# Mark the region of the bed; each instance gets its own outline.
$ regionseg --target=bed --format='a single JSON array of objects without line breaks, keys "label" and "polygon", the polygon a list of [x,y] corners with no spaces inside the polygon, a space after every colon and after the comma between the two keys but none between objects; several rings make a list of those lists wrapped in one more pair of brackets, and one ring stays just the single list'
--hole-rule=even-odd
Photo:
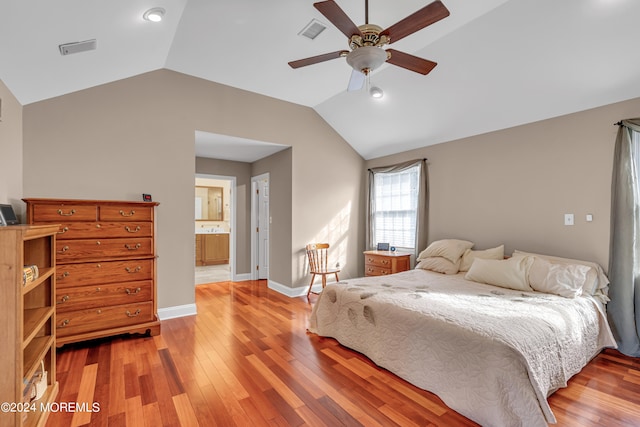
[{"label": "bed", "polygon": [[[555,294],[497,286],[468,279],[470,271],[445,274],[431,270],[416,269],[387,276],[365,277],[327,285],[314,305],[308,330],[324,337],[332,337],[345,346],[362,353],[378,365],[419,387],[436,394],[451,408],[483,426],[545,426],[556,421],[547,401],[549,395],[563,386],[605,347],[616,346],[607,322],[602,299],[585,292],[572,298]],[[533,258],[526,265],[528,275]]]}]

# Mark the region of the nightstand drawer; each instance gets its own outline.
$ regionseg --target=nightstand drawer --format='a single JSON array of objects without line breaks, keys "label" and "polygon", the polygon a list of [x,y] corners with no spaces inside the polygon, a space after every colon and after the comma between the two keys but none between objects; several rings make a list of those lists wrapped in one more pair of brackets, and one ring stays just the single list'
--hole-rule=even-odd
[{"label": "nightstand drawer", "polygon": [[370,266],[374,266],[386,268],[391,268],[391,259],[387,256],[379,255],[365,254],[365,265]]},{"label": "nightstand drawer", "polygon": [[99,207],[99,220],[104,221],[153,221],[153,207],[149,206],[126,206],[108,205]]},{"label": "nightstand drawer", "polygon": [[375,265],[366,265],[365,268],[365,276],[378,276],[392,274],[392,270],[389,268],[376,267]]}]

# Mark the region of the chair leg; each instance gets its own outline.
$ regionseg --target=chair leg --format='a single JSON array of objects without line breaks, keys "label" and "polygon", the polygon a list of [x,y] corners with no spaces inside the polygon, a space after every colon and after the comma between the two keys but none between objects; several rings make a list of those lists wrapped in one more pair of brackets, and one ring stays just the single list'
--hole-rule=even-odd
[{"label": "chair leg", "polygon": [[309,297],[314,281],[315,277],[315,273],[314,275],[313,273],[311,279],[307,294],[307,297]]},{"label": "chair leg", "polygon": [[335,274],[336,282],[339,282],[338,273],[336,272],[337,273],[333,273]]},{"label": "chair leg", "polygon": [[322,274],[322,288],[324,289],[326,285],[326,274]]}]

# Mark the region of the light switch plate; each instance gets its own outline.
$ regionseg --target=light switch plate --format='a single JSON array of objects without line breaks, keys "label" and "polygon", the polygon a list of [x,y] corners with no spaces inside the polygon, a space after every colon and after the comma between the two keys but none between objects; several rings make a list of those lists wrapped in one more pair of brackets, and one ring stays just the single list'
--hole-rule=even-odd
[{"label": "light switch plate", "polygon": [[574,214],[565,214],[564,217],[564,225],[574,225]]}]

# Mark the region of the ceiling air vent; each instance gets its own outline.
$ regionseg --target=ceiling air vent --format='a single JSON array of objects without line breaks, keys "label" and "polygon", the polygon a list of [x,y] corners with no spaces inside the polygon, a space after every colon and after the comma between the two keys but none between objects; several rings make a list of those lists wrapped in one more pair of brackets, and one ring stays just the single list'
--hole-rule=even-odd
[{"label": "ceiling air vent", "polygon": [[96,39],[89,40],[78,42],[68,43],[59,45],[59,49],[62,56],[96,49],[97,45]]},{"label": "ceiling air vent", "polygon": [[297,34],[306,37],[312,40],[316,38],[321,32],[327,28],[325,25],[315,19],[313,19]]}]

